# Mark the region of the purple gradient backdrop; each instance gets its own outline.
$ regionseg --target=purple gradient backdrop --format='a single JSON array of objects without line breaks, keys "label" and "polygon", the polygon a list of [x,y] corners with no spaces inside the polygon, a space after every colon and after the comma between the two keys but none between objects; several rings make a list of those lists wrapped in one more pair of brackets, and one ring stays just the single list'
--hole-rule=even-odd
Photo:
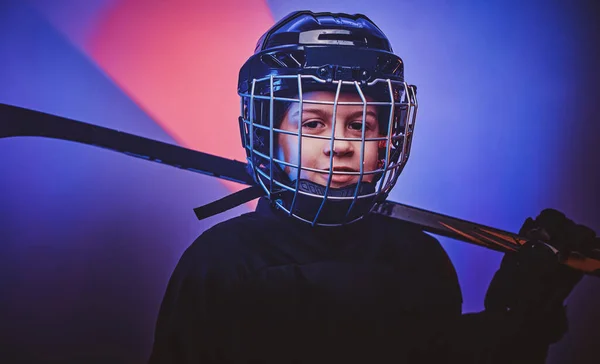
[{"label": "purple gradient backdrop", "polygon": [[[396,52],[406,60],[408,81],[418,85],[420,108],[412,157],[391,199],[510,230],[517,230],[522,220],[546,207],[555,207],[600,232],[599,164],[600,148],[597,95],[600,34],[598,8],[590,2],[496,1],[482,3],[471,1],[384,1],[377,2],[304,0],[304,8],[366,13],[389,35]],[[170,274],[182,251],[204,230],[219,221],[248,210],[245,206],[199,223],[191,209],[229,193],[229,188],[214,179],[101,150],[58,141],[26,138],[0,140],[0,344],[0,362],[71,363],[143,363],[150,348],[155,317]],[[168,120],[155,120],[86,50],[104,16],[126,0],[71,1],[1,1],[0,6],[0,94],[0,102],[37,109],[170,142],[176,141],[161,125],[170,125]],[[587,277],[569,299],[571,332],[552,349],[550,363],[590,363],[598,361],[595,345],[600,336],[600,281]],[[501,257],[497,253],[442,239],[457,268],[465,296],[464,311],[479,311],[485,289]],[[286,1],[266,1],[274,20],[295,9]],[[215,23],[227,23],[227,13],[214,12]]]}]

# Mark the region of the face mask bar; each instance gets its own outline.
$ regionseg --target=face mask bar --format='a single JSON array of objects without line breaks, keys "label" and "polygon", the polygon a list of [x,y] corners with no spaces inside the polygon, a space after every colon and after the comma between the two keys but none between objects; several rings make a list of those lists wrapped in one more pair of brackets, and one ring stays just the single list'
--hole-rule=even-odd
[{"label": "face mask bar", "polygon": [[[354,81],[327,81],[311,75],[273,75],[252,81],[250,93],[241,93],[241,130],[243,143],[256,180],[267,194],[279,207],[290,215],[313,225],[339,225],[350,222],[351,213],[359,200],[387,196],[408,160],[416,115],[417,105],[415,89],[404,82],[378,79],[365,84]],[[306,104],[326,105],[332,109],[331,135],[316,135],[303,132],[303,111]],[[302,142],[310,139],[323,139],[329,142],[329,170],[317,169],[302,165]],[[360,137],[337,137],[336,129],[338,106],[351,105],[362,108],[362,116]],[[335,142],[360,143],[360,171],[333,171]],[[323,209],[328,201],[345,201],[350,202],[341,224],[320,224],[319,218]],[[275,109],[278,102],[289,106],[297,102],[299,117],[296,131],[285,130],[280,127],[283,114]],[[276,138],[281,135],[296,137],[296,163],[276,156]],[[313,219],[308,220],[293,213],[297,200],[301,195],[322,200]],[[300,188],[302,171],[329,175],[323,191],[316,193]],[[377,107],[379,111],[388,109],[387,117],[382,124],[383,116],[378,114],[379,136],[367,137],[367,110],[369,106]],[[357,181],[352,186],[352,193],[338,194],[331,186],[334,175],[356,175]],[[377,168],[365,171],[365,153],[366,143],[376,143],[378,152]],[[304,98],[304,90],[336,92],[333,101],[313,100]],[[344,87],[351,88],[361,101],[340,101],[340,95]],[[276,197],[285,191],[293,193],[291,205],[286,206]],[[372,178],[377,186],[371,193],[360,187],[366,184],[365,177]],[[286,167],[293,172],[285,173]]]}]

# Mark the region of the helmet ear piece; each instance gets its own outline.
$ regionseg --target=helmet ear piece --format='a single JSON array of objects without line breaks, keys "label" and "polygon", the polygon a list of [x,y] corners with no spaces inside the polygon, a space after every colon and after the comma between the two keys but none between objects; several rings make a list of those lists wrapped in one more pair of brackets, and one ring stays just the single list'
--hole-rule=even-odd
[{"label": "helmet ear piece", "polygon": [[[378,143],[378,160],[381,161],[385,161],[385,160],[387,153],[387,141],[385,140],[380,140]],[[382,167],[377,167],[380,168]]]}]

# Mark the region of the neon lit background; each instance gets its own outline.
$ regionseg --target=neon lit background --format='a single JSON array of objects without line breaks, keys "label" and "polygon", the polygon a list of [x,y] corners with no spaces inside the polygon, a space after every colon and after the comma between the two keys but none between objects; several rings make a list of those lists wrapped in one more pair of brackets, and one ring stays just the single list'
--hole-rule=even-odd
[{"label": "neon lit background", "polygon": [[[418,84],[420,109],[411,159],[390,199],[505,229],[517,231],[522,221],[546,207],[555,207],[600,232],[599,164],[600,144],[595,84],[600,82],[597,50],[600,38],[598,10],[585,1],[455,1],[365,1],[308,0],[302,7],[313,10],[366,13],[389,35],[395,50],[405,61],[408,82]],[[44,139],[9,139],[0,141],[0,343],[0,362],[81,362],[142,363],[151,346],[155,317],[169,276],[183,250],[204,230],[219,221],[251,209],[246,205],[199,223],[191,210],[240,187],[203,176],[88,147]],[[228,157],[243,159],[236,123],[239,102],[235,91],[238,69],[251,53],[259,36],[278,19],[297,8],[282,0],[161,1],[157,0],[15,1],[0,2],[0,102],[31,108],[118,129]],[[600,333],[600,281],[586,277],[569,300],[571,332],[552,349],[549,363],[590,362]],[[458,270],[463,289],[465,312],[481,310],[484,291],[501,257],[497,253],[442,239]]]}]

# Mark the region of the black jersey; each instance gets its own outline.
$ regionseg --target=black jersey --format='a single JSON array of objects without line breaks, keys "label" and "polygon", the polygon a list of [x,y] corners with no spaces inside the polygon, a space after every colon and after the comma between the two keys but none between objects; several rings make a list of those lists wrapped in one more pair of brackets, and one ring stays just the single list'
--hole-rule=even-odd
[{"label": "black jersey", "polygon": [[[534,334],[520,322],[513,322],[508,316],[483,313],[461,315],[461,292],[453,265],[437,240],[411,225],[379,215],[368,215],[361,221],[342,227],[313,227],[277,212],[263,197],[255,211],[221,223],[207,230],[185,251],[170,280],[159,314],[150,363],[347,363],[420,363],[457,360],[463,363],[509,362],[499,356],[542,359],[549,343],[530,337]],[[520,345],[527,338],[527,345]]]}]

